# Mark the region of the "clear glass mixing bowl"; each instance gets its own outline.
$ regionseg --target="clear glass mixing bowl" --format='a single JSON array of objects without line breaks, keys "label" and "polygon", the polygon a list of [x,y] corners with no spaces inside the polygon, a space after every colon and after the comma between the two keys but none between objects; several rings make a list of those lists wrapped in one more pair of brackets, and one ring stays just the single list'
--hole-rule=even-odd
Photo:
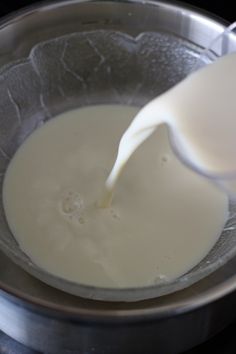
[{"label": "clear glass mixing bowl", "polygon": [[[1,60],[4,64],[0,70],[0,173],[1,191],[5,171],[11,158],[17,149],[29,134],[54,116],[66,110],[81,106],[104,103],[118,103],[130,105],[142,106],[150,100],[171,87],[182,79],[194,69],[202,49],[196,40],[196,29],[201,36],[201,28],[207,26],[218,33],[223,26],[202,16],[191,17],[191,12],[186,10],[179,22],[168,21],[168,13],[177,11],[178,7],[163,5],[158,9],[158,3],[137,1],[127,2],[73,1],[77,8],[73,16],[78,16],[77,26],[66,22],[66,2],[60,2],[58,9],[60,16],[53,15],[62,22],[52,30],[46,31],[53,23],[42,17],[43,11],[38,11],[38,17],[47,24],[34,33],[27,32],[27,26],[14,34],[17,41],[23,32],[25,38],[16,45],[15,51],[9,51],[8,56],[1,55]],[[37,267],[21,250],[10,231],[7,224],[1,198],[0,201],[0,247],[11,259],[36,277],[49,284],[70,293],[87,298],[110,301],[133,301],[151,298],[177,291],[192,284],[215,270],[236,254],[236,229],[235,204],[230,203],[230,216],[223,232],[217,243],[205,259],[190,271],[176,280],[145,288],[120,290],[96,288],[73,283],[54,276]],[[231,33],[226,33],[224,40],[224,49],[227,53],[235,44],[235,36]],[[183,31],[181,25],[191,18],[193,28]],[[148,14],[156,10],[156,22],[148,22]],[[222,55],[220,44],[214,51],[216,55]],[[146,19],[146,25],[142,19],[143,15]],[[201,38],[201,44],[207,42]],[[92,14],[96,21],[91,19]]]}]

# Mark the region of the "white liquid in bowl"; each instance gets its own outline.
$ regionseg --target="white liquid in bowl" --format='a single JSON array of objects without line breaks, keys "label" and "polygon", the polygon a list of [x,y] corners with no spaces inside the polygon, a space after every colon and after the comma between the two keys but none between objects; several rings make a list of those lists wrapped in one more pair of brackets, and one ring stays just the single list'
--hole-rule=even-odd
[{"label": "white liquid in bowl", "polygon": [[96,204],[115,158],[120,137],[137,112],[138,108],[112,105],[83,108],[65,113],[47,123],[31,135],[19,149],[10,163],[4,181],[3,198],[6,215],[10,228],[23,251],[40,267],[55,275],[78,283],[112,288],[141,287],[158,283],[162,279],[172,280],[190,270],[209,252],[222,232],[228,213],[228,201],[226,195],[207,180],[191,171],[179,162],[170,149],[166,128],[162,125],[132,157],[124,170],[116,189],[112,205],[105,209],[98,208]]}]

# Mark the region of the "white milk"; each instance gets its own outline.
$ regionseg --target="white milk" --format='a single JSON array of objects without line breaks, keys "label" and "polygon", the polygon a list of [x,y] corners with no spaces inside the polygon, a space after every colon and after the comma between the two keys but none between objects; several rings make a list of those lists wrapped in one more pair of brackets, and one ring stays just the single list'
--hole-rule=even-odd
[{"label": "white milk", "polygon": [[[153,132],[162,122],[167,124],[174,139],[180,156],[194,168],[204,174],[217,179],[231,194],[236,194],[236,70],[236,52],[219,59],[212,64],[192,74],[173,88],[149,103],[141,110],[121,139],[118,156],[115,164],[106,184],[108,192],[101,204],[105,207],[109,202],[114,186],[122,169],[129,158],[138,146],[153,133]],[[232,178],[224,180],[224,176]]]},{"label": "white milk", "polygon": [[[99,286],[120,288],[129,287],[140,287],[154,284],[164,279],[171,280],[185,273],[198,263],[209,251],[218,239],[227,218],[228,206],[227,196],[206,179],[196,174],[180,163],[171,151],[168,141],[166,127],[162,126],[153,135],[132,157],[123,172],[116,190],[112,206],[105,209],[98,208],[96,204],[115,158],[120,137],[139,110],[133,107],[107,106],[89,107],[65,113],[47,123],[30,136],[19,149],[9,165],[4,181],[3,198],[6,215],[10,228],[23,251],[40,267],[53,274],[79,283]],[[194,118],[197,112],[193,109]]]}]

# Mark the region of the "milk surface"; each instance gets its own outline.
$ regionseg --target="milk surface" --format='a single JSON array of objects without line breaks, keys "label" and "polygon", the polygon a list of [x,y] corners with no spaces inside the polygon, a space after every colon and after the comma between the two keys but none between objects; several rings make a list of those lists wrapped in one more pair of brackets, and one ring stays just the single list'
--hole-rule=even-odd
[{"label": "milk surface", "polygon": [[111,105],[89,107],[67,112],[53,119],[34,132],[17,151],[10,164],[4,180],[3,199],[6,216],[10,227],[21,248],[32,260],[36,265],[57,276],[82,284],[113,288],[123,288],[140,287],[156,284],[163,279],[171,280],[185,273],[197,264],[211,249],[220,235],[228,214],[228,201],[226,195],[206,179],[185,167],[175,156],[170,148],[166,126],[161,125],[132,157],[120,176],[120,180],[116,187],[112,204],[107,208],[99,208],[97,203],[115,159],[120,138],[139,110],[135,107]]}]

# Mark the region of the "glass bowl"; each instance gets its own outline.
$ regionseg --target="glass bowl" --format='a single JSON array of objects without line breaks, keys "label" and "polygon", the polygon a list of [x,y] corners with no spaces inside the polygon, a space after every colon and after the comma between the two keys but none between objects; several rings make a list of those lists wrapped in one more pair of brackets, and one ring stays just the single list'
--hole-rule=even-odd
[{"label": "glass bowl", "polygon": [[[43,8],[39,8],[39,22],[35,24],[35,32],[27,31],[27,18],[24,27],[15,32],[15,51],[7,49],[1,57],[0,82],[0,172],[1,191],[5,172],[11,158],[22,143],[34,130],[59,113],[74,108],[93,104],[116,103],[140,106],[167,90],[184,78],[194,69],[203,47],[208,45],[214,37],[225,28],[217,22],[209,19],[203,15],[192,16],[192,10],[183,11],[178,6],[149,1],[145,2],[139,1],[79,1],[64,1],[47,5],[47,17],[43,17]],[[231,201],[229,219],[218,241],[208,255],[195,267],[186,274],[171,282],[166,281],[151,287],[128,289],[117,289],[98,288],[70,282],[66,280],[52,275],[37,267],[21,250],[9,229],[5,216],[1,197],[0,208],[0,247],[11,259],[29,273],[46,283],[69,293],[91,299],[107,301],[134,301],[152,298],[171,293],[189,286],[211,273],[236,255],[236,205]],[[231,33],[226,33],[228,49],[235,45],[235,36]],[[222,55],[220,46],[214,50],[217,55]],[[68,10],[70,6],[70,16],[73,20],[68,21]],[[17,15],[14,19],[17,25]]]}]

